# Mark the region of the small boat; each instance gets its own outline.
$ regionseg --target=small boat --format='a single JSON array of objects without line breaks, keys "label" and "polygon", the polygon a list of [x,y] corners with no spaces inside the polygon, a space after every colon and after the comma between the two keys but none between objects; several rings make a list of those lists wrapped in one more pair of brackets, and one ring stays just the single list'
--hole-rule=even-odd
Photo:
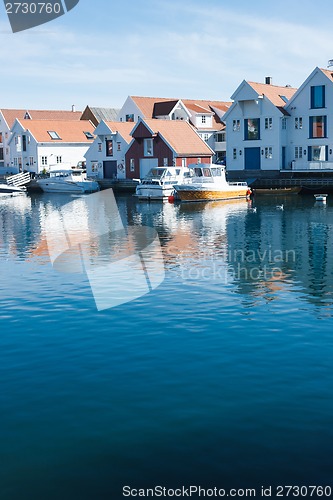
[{"label": "small boat", "polygon": [[0,195],[2,195],[2,197],[7,196],[15,196],[19,195],[26,194],[26,190],[27,191],[25,186],[15,186],[7,184],[1,183],[0,184]]},{"label": "small boat", "polygon": [[184,181],[180,184],[173,185],[181,201],[194,201],[217,200],[225,200],[243,198],[247,198],[251,195],[251,190],[246,182],[227,182],[224,166],[212,164],[198,164],[189,166],[189,173],[188,177],[184,177]]},{"label": "small boat", "polygon": [[297,194],[301,191],[302,187],[285,187],[283,188],[256,188],[253,190],[253,194],[256,195],[280,195]]},{"label": "small boat", "polygon": [[174,186],[184,179],[184,168],[178,167],[158,167],[150,169],[147,176],[140,180],[138,186],[137,184],[135,195],[140,199],[156,200],[167,199],[174,193]]},{"label": "small boat", "polygon": [[326,201],[328,194],[314,194],[314,196],[316,200],[316,202],[321,202],[326,203]]},{"label": "small boat", "polygon": [[83,169],[77,169],[63,170],[58,170],[50,171],[49,177],[37,179],[37,184],[44,192],[51,193],[66,193],[77,194],[90,193],[99,191],[99,184],[95,181],[88,180]]}]

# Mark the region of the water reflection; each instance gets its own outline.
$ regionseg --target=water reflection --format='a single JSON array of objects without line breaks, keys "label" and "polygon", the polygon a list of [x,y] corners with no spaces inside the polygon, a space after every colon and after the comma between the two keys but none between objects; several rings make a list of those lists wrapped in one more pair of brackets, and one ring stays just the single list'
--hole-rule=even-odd
[{"label": "water reflection", "polygon": [[[204,293],[205,287],[216,287],[217,294],[223,285],[242,296],[255,299],[276,300],[286,294],[294,291],[316,305],[331,306],[333,297],[333,235],[331,222],[333,210],[329,203],[319,205],[310,197],[292,196],[277,200],[268,197],[255,200],[252,204],[245,201],[177,204],[139,202],[130,195],[116,198],[123,226],[152,226],[159,232],[168,279],[173,281],[175,287],[180,281],[184,284],[199,283]],[[94,231],[94,221],[90,220],[85,210],[82,199],[58,195],[38,195],[0,201],[0,259],[34,260],[44,263],[48,261],[48,250],[43,230],[46,217],[58,217],[60,211],[69,201],[73,201],[68,218],[71,223],[72,243],[88,241]],[[95,238],[93,252],[104,252]],[[283,203],[284,210],[277,210],[277,203]],[[121,253],[124,249],[119,241],[117,251]]]}]

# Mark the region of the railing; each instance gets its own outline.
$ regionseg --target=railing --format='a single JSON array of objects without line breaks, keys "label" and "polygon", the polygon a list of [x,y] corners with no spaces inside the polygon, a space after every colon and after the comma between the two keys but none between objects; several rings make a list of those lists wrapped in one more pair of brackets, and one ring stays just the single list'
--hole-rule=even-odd
[{"label": "railing", "polygon": [[26,173],[22,173],[16,174],[11,176],[6,179],[8,185],[10,185],[16,187],[24,186],[30,182],[30,173],[28,172]]},{"label": "railing", "polygon": [[333,170],[333,162],[323,161],[319,161],[303,163],[299,163],[294,161],[291,164],[291,169],[294,171],[307,171],[312,170],[310,171],[327,170]]}]

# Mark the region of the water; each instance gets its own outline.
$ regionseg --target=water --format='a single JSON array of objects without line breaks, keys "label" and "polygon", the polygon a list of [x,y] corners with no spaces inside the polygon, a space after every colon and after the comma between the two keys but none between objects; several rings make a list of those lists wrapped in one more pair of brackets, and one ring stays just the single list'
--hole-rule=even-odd
[{"label": "water", "polygon": [[[143,488],[160,485],[171,488],[193,485],[223,488],[256,488],[258,497],[262,485],[332,485],[333,407],[333,283],[333,205],[316,206],[312,197],[256,198],[256,213],[244,202],[177,205],[138,202],[132,197],[119,197],[117,201],[124,224],[154,226],[160,235],[167,276],[161,287],[135,301],[98,313],[86,275],[57,273],[50,264],[43,235],[45,216],[59,211],[69,200],[75,203],[73,210],[80,214],[80,198],[57,195],[38,195],[21,199],[0,201],[1,334],[0,339],[0,498],[4,500],[122,499],[122,487]],[[82,211],[83,232],[87,230]],[[284,211],[275,207],[283,202]]]}]

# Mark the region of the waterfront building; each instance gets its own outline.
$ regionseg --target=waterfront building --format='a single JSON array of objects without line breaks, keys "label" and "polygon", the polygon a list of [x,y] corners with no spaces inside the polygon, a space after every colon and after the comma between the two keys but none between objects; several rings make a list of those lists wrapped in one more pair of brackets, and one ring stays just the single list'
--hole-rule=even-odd
[{"label": "waterfront building", "polygon": [[288,86],[277,86],[272,84],[271,78],[267,76],[265,84],[246,81],[242,82],[232,96],[233,103],[222,119],[226,122],[227,134],[227,170],[234,175],[245,171],[251,177],[259,176],[261,171],[270,172],[286,169],[288,165],[287,151],[288,143],[288,122],[291,118],[286,106],[297,90]]},{"label": "waterfront building", "polygon": [[129,96],[126,100],[118,115],[118,120],[125,122],[136,122],[140,119],[155,119],[187,121],[193,126],[198,134],[209,146],[215,152],[214,161],[221,161],[225,160],[226,152],[226,136],[225,125],[222,118],[232,103],[230,102],[219,101],[160,98],[151,97]]},{"label": "waterfront building", "polygon": [[95,130],[94,133],[96,137],[94,141],[89,148],[85,155],[86,161],[87,175],[102,179],[115,179],[113,178],[123,179],[126,177],[125,168],[125,155],[132,139],[131,132],[135,124],[130,122],[122,122],[106,121],[102,120]]},{"label": "waterfront building", "polygon": [[8,145],[10,152],[10,164],[13,172],[27,171],[37,174],[44,171],[69,168],[77,165],[81,162],[85,162],[85,154],[95,138],[94,133],[95,128],[91,122],[78,120],[29,120],[29,122],[16,119],[11,131],[11,135]]},{"label": "waterfront building", "polygon": [[148,172],[152,168],[160,166],[173,166],[186,167],[194,163],[211,163],[214,152],[205,141],[201,139],[192,125],[187,121],[162,120],[152,119],[144,120],[140,118],[138,122],[134,127],[131,133],[132,139],[125,157],[126,161],[126,177],[131,179],[134,178],[143,178]]},{"label": "waterfront building", "polygon": [[82,113],[81,111],[75,111],[75,107],[73,105],[72,111],[64,110],[48,110],[0,109],[0,175],[2,175],[16,171],[11,164],[10,155],[9,143],[11,136],[11,131],[16,119],[20,120],[22,123],[26,123],[26,120],[57,120],[76,121],[80,120]]},{"label": "waterfront building", "polygon": [[290,117],[288,121],[288,135],[287,158],[286,167],[293,171],[306,173],[311,172],[313,173],[333,171],[333,71],[328,69],[323,69],[316,67],[285,106],[286,111]]}]

